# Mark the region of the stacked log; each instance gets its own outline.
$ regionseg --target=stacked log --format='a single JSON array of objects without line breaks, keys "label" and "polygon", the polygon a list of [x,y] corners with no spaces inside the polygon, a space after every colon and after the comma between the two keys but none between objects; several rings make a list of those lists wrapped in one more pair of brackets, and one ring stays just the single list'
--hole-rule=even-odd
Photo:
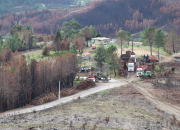
[{"label": "stacked log", "polygon": [[131,51],[126,51],[126,54],[129,59],[131,56]]},{"label": "stacked log", "polygon": [[149,63],[146,69],[146,71],[153,71],[155,69],[155,65],[153,63]]},{"label": "stacked log", "polygon": [[128,62],[130,57],[131,57],[131,51],[126,51],[126,54],[122,54],[121,56],[121,60],[125,60],[123,61]]},{"label": "stacked log", "polygon": [[86,79],[85,81],[81,81],[77,86],[77,89],[81,90],[84,89],[95,86],[95,82],[91,79]]},{"label": "stacked log", "polygon": [[118,70],[118,75],[121,76],[126,77],[128,73],[127,72],[127,71],[121,68]]},{"label": "stacked log", "polygon": [[123,60],[121,60],[117,63],[119,63],[121,68],[126,69],[127,69],[126,62]]},{"label": "stacked log", "polygon": [[54,93],[50,92],[52,93],[44,93],[38,97],[36,97],[36,98],[32,100],[31,105],[40,105],[54,100],[58,98],[57,97]]},{"label": "stacked log", "polygon": [[124,61],[128,62],[129,58],[126,54],[122,54],[121,56],[121,60],[125,60]]},{"label": "stacked log", "polygon": [[127,76],[127,70],[126,72],[127,68],[126,63],[124,60],[121,60],[119,61],[120,67],[118,71],[118,75],[120,76],[124,76],[123,77]]},{"label": "stacked log", "polygon": [[60,96],[62,97],[67,96],[74,94],[74,90],[75,89],[71,88],[65,91],[60,92]]},{"label": "stacked log", "polygon": [[129,63],[135,63],[135,59],[136,58],[132,57],[129,59]]}]

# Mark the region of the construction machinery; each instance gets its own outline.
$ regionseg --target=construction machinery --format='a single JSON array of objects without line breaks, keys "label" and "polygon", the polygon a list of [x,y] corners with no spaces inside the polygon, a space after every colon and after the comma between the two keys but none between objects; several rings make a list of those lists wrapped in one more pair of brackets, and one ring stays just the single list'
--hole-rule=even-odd
[{"label": "construction machinery", "polygon": [[141,74],[141,77],[146,79],[149,78],[153,78],[154,80],[155,76],[155,73],[150,71],[145,71],[145,72]]},{"label": "construction machinery", "polygon": [[150,55],[142,55],[140,56],[144,59],[141,59],[141,64],[153,62],[159,62],[159,60],[157,59],[153,56],[152,55],[150,59],[149,56]]}]

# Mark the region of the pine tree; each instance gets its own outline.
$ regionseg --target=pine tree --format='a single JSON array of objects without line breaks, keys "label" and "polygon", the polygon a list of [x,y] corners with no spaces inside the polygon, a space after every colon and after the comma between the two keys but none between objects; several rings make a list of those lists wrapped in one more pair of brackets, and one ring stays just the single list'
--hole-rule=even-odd
[{"label": "pine tree", "polygon": [[54,51],[58,51],[62,50],[62,39],[61,34],[59,29],[58,29],[55,35],[53,43],[53,47]]},{"label": "pine tree", "polygon": [[159,58],[159,48],[164,46],[165,43],[163,37],[164,39],[164,36],[163,31],[162,33],[160,29],[158,29],[154,36],[153,42],[154,41],[153,43],[158,47],[158,60]]},{"label": "pine tree", "polygon": [[111,45],[106,51],[106,61],[108,64],[108,68],[112,71],[113,70],[116,77],[116,69],[119,68],[119,63],[118,65],[119,58],[118,57],[117,50],[116,46]]},{"label": "pine tree", "polygon": [[128,47],[129,45],[129,43],[132,39],[131,33],[129,31],[126,36],[126,39],[128,43]]},{"label": "pine tree", "polygon": [[148,43],[150,47],[150,52],[152,57],[152,48],[153,40],[155,32],[155,27],[151,26],[148,27],[148,29],[147,27],[143,33],[143,36],[142,37],[143,43],[147,42]]},{"label": "pine tree", "polygon": [[103,44],[100,44],[100,47],[97,48],[96,53],[94,57],[94,59],[96,62],[96,66],[101,68],[101,72],[102,72],[102,68],[104,65],[106,57],[106,51]]},{"label": "pine tree", "polygon": [[121,42],[121,56],[122,54],[122,43],[125,39],[126,41],[126,32],[122,30],[120,30],[120,32],[119,30],[117,34],[116,34]]},{"label": "pine tree", "polygon": [[77,53],[77,49],[76,45],[73,45],[70,49],[69,51],[74,54],[76,55]]}]

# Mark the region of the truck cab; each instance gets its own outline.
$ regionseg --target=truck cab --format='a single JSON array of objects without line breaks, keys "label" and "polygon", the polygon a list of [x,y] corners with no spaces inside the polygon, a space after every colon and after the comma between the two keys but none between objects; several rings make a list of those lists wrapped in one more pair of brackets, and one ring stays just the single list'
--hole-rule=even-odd
[{"label": "truck cab", "polygon": [[134,69],[134,63],[128,63],[128,71],[132,71],[133,73]]},{"label": "truck cab", "polygon": [[136,74],[138,78],[139,77],[141,76],[143,72],[143,68],[141,67],[137,68]]}]

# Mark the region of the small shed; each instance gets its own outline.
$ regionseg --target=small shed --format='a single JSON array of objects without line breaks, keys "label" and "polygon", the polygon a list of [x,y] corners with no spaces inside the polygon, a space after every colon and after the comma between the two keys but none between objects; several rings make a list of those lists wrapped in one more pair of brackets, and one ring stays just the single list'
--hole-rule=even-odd
[{"label": "small shed", "polygon": [[83,59],[89,60],[91,57],[91,53],[87,52],[84,52],[82,55]]},{"label": "small shed", "polygon": [[105,43],[109,43],[110,42],[110,38],[102,37],[95,37],[97,38],[93,38],[91,39],[94,44],[98,44],[103,43],[104,44]]}]

